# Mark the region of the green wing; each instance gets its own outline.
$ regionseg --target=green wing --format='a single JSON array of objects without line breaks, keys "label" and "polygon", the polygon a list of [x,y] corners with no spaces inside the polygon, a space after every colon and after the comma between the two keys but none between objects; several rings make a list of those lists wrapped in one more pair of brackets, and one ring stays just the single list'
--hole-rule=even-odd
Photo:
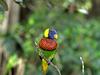
[{"label": "green wing", "polygon": [[49,60],[53,59],[57,51],[55,50],[51,51],[41,50],[40,48],[39,53],[39,55]]}]

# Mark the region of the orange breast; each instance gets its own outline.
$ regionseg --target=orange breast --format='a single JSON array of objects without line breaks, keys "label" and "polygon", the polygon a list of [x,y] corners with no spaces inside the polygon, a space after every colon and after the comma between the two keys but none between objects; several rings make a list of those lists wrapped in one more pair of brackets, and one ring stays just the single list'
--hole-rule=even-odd
[{"label": "orange breast", "polygon": [[39,43],[39,47],[43,49],[44,50],[46,50],[51,51],[56,49],[57,47],[57,42],[54,40],[46,38],[42,38]]}]

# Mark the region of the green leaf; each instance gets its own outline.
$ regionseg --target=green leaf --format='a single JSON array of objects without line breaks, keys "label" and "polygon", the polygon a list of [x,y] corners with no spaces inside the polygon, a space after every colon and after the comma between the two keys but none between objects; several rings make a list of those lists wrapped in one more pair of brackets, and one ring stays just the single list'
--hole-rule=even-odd
[{"label": "green leaf", "polygon": [[11,56],[10,55],[8,62],[7,61],[7,66],[6,67],[8,72],[11,68],[12,68],[18,64],[18,58],[16,54],[15,54]]}]

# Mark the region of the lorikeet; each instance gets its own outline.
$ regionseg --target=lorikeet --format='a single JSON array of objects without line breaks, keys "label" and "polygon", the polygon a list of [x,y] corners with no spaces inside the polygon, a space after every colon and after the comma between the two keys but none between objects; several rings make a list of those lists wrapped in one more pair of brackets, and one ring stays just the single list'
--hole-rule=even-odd
[{"label": "lorikeet", "polygon": [[50,28],[47,29],[44,31],[44,35],[43,36],[39,42],[39,46],[40,50],[39,51],[39,55],[42,61],[42,70],[44,75],[46,75],[47,69],[48,71],[48,66],[54,57],[56,53],[57,43],[56,38],[57,40],[58,36],[57,33],[55,29],[48,29]]}]

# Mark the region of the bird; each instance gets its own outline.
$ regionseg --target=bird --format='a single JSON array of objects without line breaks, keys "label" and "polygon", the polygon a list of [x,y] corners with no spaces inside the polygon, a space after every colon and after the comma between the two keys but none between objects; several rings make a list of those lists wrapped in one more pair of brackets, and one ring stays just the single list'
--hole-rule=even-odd
[{"label": "bird", "polygon": [[39,49],[40,47],[39,54],[40,58],[42,61],[41,60],[42,64],[42,69],[43,75],[46,75],[48,69],[48,65],[50,65],[50,61],[51,63],[57,51],[56,48],[57,50],[58,44],[56,40],[58,39],[58,35],[56,30],[53,28],[48,28],[46,29],[45,30],[43,34],[43,37],[40,39],[39,44]]}]

